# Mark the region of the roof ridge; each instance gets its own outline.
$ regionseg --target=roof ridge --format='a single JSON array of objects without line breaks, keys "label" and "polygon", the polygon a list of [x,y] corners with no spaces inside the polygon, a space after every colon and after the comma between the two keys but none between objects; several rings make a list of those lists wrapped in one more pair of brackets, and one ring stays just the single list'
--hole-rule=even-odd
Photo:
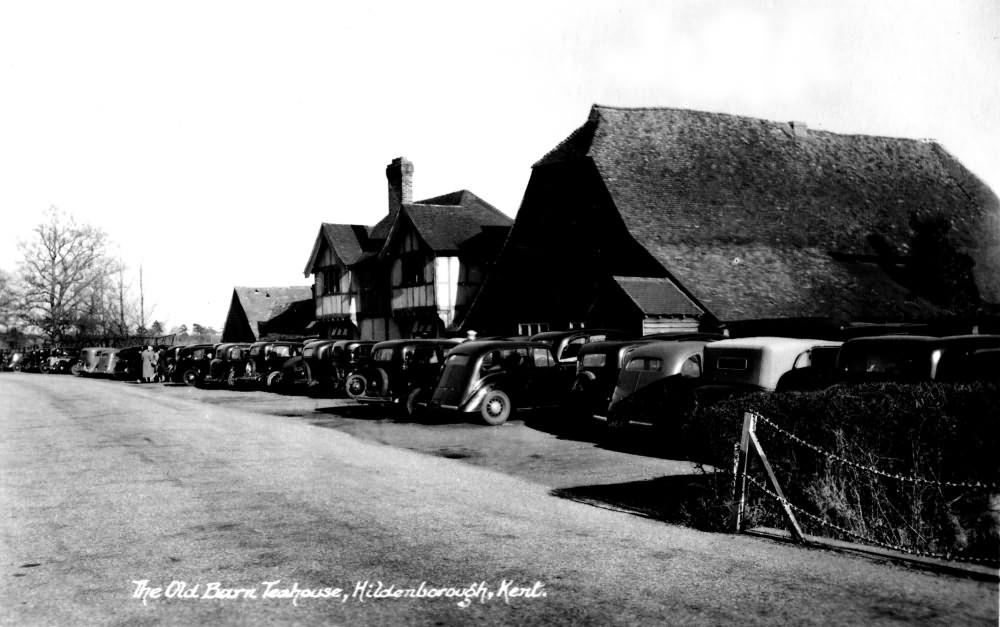
[{"label": "roof ridge", "polygon": [[[627,112],[669,112],[688,113],[727,117],[742,120],[755,121],[776,124],[789,124],[790,121],[719,111],[714,111],[703,109],[686,108],[663,106],[649,106],[629,107],[610,105],[603,105],[595,103],[592,107],[591,116],[587,122],[596,121],[593,115],[601,110],[607,110]],[[834,131],[818,127],[812,127],[808,121],[803,121],[808,127],[810,133],[825,133],[842,137],[858,137],[879,139],[902,140],[926,144],[941,145],[936,138],[916,137],[911,137],[892,135]],[[568,138],[549,153],[553,152],[569,139]]]}]

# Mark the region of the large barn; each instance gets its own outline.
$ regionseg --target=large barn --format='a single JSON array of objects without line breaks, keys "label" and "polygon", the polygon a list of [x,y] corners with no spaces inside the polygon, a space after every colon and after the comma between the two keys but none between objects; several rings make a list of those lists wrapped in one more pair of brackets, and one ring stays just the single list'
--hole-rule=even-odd
[{"label": "large barn", "polygon": [[810,129],[805,124],[669,108],[623,108],[594,106],[587,121],[534,165],[511,235],[463,327],[483,333],[510,334],[588,325],[624,327],[637,333],[704,328],[735,320],[796,317],[811,317],[845,321],[908,321],[979,312],[1000,304],[1000,204],[994,192],[934,141],[840,134]]}]

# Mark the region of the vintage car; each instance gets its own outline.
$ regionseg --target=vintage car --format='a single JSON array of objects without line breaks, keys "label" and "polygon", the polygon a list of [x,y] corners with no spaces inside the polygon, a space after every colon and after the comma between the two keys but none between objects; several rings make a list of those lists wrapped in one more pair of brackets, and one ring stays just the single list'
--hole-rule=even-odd
[{"label": "vintage car", "polygon": [[177,353],[173,371],[169,376],[170,381],[177,383],[184,383],[190,386],[197,386],[208,372],[211,362],[214,357],[215,344],[196,344],[182,347]]},{"label": "vintage car", "polygon": [[379,342],[372,347],[370,361],[350,373],[345,381],[345,390],[350,397],[360,402],[397,404],[409,415],[413,415],[429,397],[436,383],[447,353],[460,344],[456,339],[401,339]]},{"label": "vintage car", "polygon": [[245,369],[249,354],[250,343],[223,343],[215,346],[213,358],[209,362],[208,369],[197,383],[198,386],[205,387],[225,385],[231,389],[235,389],[239,378]]},{"label": "vintage car", "polygon": [[609,403],[606,409],[606,418],[609,430],[615,432],[632,425],[637,425],[666,428],[671,424],[671,419],[692,410],[694,406],[693,390],[698,384],[703,371],[703,351],[708,342],[700,341],[658,341],[640,345],[626,355]]},{"label": "vintage car", "polygon": [[93,374],[97,366],[100,357],[103,352],[107,350],[112,350],[108,347],[85,347],[80,350],[78,359],[71,369],[72,374],[78,376],[84,376]]},{"label": "vintage car", "polygon": [[629,334],[623,331],[614,329],[577,329],[568,331],[551,331],[538,333],[530,337],[528,341],[544,343],[549,346],[557,360],[561,364],[575,365],[577,359],[577,355],[582,347],[588,343],[608,340],[629,339]]},{"label": "vintage car", "polygon": [[596,412],[603,415],[608,406],[626,355],[638,347],[649,341],[643,340],[593,341],[581,347],[577,357],[576,374],[570,389],[568,405],[575,417],[590,419]]},{"label": "vintage car", "polygon": [[378,342],[371,340],[326,339],[312,342],[305,345],[301,356],[287,360],[282,370],[281,385],[284,391],[291,393],[302,391],[314,396],[330,397],[343,392],[348,374],[363,367],[371,355],[372,347]]},{"label": "vintage car", "polygon": [[244,388],[265,387],[269,389],[280,385],[281,369],[289,358],[296,357],[301,354],[303,345],[301,342],[283,341],[261,341],[251,344],[248,349],[243,372],[238,375],[234,382],[234,388]]},{"label": "vintage car", "polygon": [[27,353],[23,351],[15,350],[8,353],[2,365],[4,370],[9,371],[19,371],[22,369],[22,365]]},{"label": "vintage car", "polygon": [[48,349],[33,348],[24,350],[20,359],[17,361],[13,370],[25,372],[41,372],[42,364],[45,363],[48,357]]},{"label": "vintage car", "polygon": [[69,374],[79,359],[79,350],[74,348],[64,348],[60,347],[51,350],[47,359],[42,367],[42,371],[51,374]]},{"label": "vintage car", "polygon": [[846,341],[841,349],[837,364],[837,374],[840,381],[847,383],[860,383],[888,381],[910,383],[929,381],[955,381],[974,380],[978,375],[973,367],[970,371],[969,358],[979,350],[1000,348],[1000,335],[968,335],[944,337],[891,335],[858,338]]},{"label": "vintage car", "polygon": [[106,377],[113,377],[116,367],[118,348],[108,348],[101,351],[96,364],[93,370],[90,374],[93,376]]},{"label": "vintage car", "polygon": [[[833,384],[837,359],[842,342],[838,341],[800,338],[770,337],[764,336],[729,339],[713,342],[705,346],[704,353],[703,379],[709,387],[724,394],[754,391],[783,391],[819,389]],[[711,395],[712,389],[705,389]]]},{"label": "vintage car", "polygon": [[316,339],[304,342],[301,354],[287,359],[282,366],[280,376],[272,387],[273,391],[289,394],[304,392],[311,386],[316,385],[313,379],[313,373],[322,361],[328,358],[334,344],[341,340],[329,339]]},{"label": "vintage car", "polygon": [[721,334],[693,332],[691,333],[671,333],[653,334],[630,340],[601,341],[588,343],[581,347],[577,358],[576,373],[570,392],[569,405],[575,416],[588,419],[597,414],[603,416],[610,402],[618,380],[625,356],[638,346],[658,341],[712,341],[724,338]]},{"label": "vintage car", "polygon": [[167,346],[161,356],[163,371],[166,381],[172,381],[180,353],[186,347],[182,345]]},{"label": "vintage car", "polygon": [[559,365],[548,345],[540,342],[508,341],[477,341],[460,344],[447,355],[442,373],[431,397],[430,410],[469,413],[478,412],[485,424],[501,425],[519,411],[562,406],[564,402],[573,372]]},{"label": "vintage car", "polygon": [[142,359],[141,354],[145,348],[144,346],[134,346],[120,349],[117,352],[113,373],[114,378],[122,380],[139,380],[142,375]]}]

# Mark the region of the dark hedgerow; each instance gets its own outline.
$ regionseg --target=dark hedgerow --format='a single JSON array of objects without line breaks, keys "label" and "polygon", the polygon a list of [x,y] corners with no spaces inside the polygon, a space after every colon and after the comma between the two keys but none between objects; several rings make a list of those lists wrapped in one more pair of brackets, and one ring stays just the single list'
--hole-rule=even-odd
[{"label": "dark hedgerow", "polygon": [[[753,410],[812,445],[869,469],[935,481],[931,484],[902,482],[837,462],[795,442],[768,425],[759,423],[757,434],[789,501],[805,510],[864,537],[909,550],[985,559],[996,562],[1000,553],[1000,488],[1000,441],[1000,387],[994,384],[926,384],[843,385],[815,392],[761,393],[743,396],[696,409],[685,422],[682,430],[696,460],[727,471],[732,468],[734,443],[739,441],[745,411]],[[783,526],[780,505],[753,488],[749,525]],[[708,526],[726,529],[732,483],[717,478],[713,503],[705,503],[716,515]],[[858,539],[798,516],[805,533],[854,541]],[[986,488],[947,486],[942,483],[991,484]],[[761,481],[765,477],[759,468],[751,473]]]}]

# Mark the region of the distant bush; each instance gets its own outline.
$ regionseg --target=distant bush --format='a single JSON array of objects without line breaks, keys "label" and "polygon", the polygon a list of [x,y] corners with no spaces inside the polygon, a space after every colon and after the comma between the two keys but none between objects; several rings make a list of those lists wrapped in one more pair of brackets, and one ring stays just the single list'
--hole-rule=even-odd
[{"label": "distant bush", "polygon": [[[687,418],[682,430],[696,460],[727,471],[733,467],[733,444],[739,441],[745,411],[753,410],[810,444],[855,463],[893,474],[950,483],[1000,483],[1000,428],[1000,387],[990,384],[871,384],[859,386],[839,386],[816,392],[760,393],[734,398],[699,408]],[[998,560],[999,549],[1000,490],[901,482],[836,462],[797,443],[767,425],[759,424],[757,434],[790,502],[858,535],[911,550]],[[725,529],[732,492],[731,478],[717,478],[712,499],[706,499],[703,526]],[[779,504],[752,488],[753,497],[747,521],[752,525],[784,526]],[[805,533],[857,541],[852,537],[797,516]]]}]

